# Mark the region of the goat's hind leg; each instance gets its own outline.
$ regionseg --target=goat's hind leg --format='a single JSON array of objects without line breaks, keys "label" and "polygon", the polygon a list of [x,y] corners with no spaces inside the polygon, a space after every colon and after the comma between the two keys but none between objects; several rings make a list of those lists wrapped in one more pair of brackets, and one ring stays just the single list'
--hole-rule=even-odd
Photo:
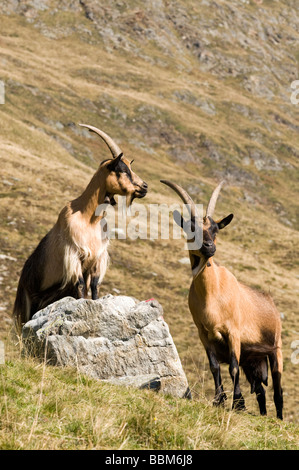
[{"label": "goat's hind leg", "polygon": [[278,347],[275,352],[269,355],[269,359],[272,377],[274,393],[274,401],[276,409],[277,417],[282,420],[283,418],[283,391],[281,385],[281,379],[283,366],[283,362],[281,349],[282,348]]},{"label": "goat's hind leg", "polygon": [[265,391],[262,384],[260,384],[256,386],[255,390],[257,401],[259,406],[260,414],[264,416],[267,415],[266,402],[266,396]]},{"label": "goat's hind leg", "polygon": [[259,406],[260,414],[263,415],[267,415],[266,402],[266,396],[264,388],[262,383],[267,386],[268,382],[268,367],[267,358],[257,359],[249,359],[242,367],[247,379],[251,386],[251,393],[255,392],[257,401]]},{"label": "goat's hind leg", "polygon": [[227,397],[225,393],[223,388],[220,370],[220,365],[215,353],[209,348],[207,348],[206,351],[208,357],[210,368],[211,371],[214,379],[215,387],[215,396],[213,401],[213,405],[216,406],[223,405]]}]

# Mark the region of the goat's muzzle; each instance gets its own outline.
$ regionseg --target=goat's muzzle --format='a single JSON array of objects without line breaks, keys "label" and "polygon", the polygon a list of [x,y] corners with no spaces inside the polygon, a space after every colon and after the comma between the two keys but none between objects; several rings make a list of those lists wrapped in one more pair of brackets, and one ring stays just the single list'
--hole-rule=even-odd
[{"label": "goat's muzzle", "polygon": [[216,250],[216,246],[214,242],[212,241],[204,241],[200,250],[200,251],[205,258],[209,258],[213,256],[215,254]]},{"label": "goat's muzzle", "polygon": [[140,187],[138,184],[138,189],[135,190],[134,197],[137,198],[144,198],[146,196],[148,189],[148,184],[145,182],[144,181]]}]

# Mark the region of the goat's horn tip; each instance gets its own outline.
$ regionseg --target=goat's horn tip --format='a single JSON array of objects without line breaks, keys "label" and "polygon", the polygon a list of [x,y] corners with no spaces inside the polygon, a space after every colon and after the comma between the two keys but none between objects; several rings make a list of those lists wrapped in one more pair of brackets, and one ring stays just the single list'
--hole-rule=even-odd
[{"label": "goat's horn tip", "polygon": [[82,127],[88,128],[91,133],[91,129],[89,129],[89,126],[85,124],[80,123],[78,124],[81,128]]},{"label": "goat's horn tip", "polygon": [[[78,125],[82,127],[84,127],[89,128],[90,126],[85,124],[79,123]],[[90,129],[89,129],[90,131],[92,130]]]}]

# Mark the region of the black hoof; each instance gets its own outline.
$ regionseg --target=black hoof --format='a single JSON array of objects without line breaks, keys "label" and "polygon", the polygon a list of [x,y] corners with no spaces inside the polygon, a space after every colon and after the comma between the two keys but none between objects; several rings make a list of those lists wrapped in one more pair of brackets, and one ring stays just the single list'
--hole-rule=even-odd
[{"label": "black hoof", "polygon": [[213,402],[213,406],[224,406],[224,404],[227,399],[226,393],[222,392],[221,393],[215,396]]},{"label": "black hoof", "polygon": [[245,402],[245,401],[242,395],[240,397],[234,398],[232,408],[233,409],[237,411],[246,411]]}]

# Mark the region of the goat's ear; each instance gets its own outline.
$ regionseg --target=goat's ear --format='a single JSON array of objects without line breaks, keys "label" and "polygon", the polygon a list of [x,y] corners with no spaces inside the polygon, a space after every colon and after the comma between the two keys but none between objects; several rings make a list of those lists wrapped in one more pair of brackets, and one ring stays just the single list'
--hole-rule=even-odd
[{"label": "goat's ear", "polygon": [[111,160],[111,161],[107,166],[107,168],[111,171],[115,171],[123,155],[123,153],[122,152],[119,156]]},{"label": "goat's ear", "polygon": [[177,224],[179,226],[182,228],[184,228],[185,221],[184,220],[181,214],[176,210],[173,212],[173,216],[174,220]]},{"label": "goat's ear", "polygon": [[112,164],[116,167],[119,163],[123,155],[123,153],[121,153],[118,155],[119,156],[113,159]]},{"label": "goat's ear", "polygon": [[229,214],[229,215],[221,220],[216,222],[219,230],[225,228],[232,220],[234,216],[233,214]]}]

